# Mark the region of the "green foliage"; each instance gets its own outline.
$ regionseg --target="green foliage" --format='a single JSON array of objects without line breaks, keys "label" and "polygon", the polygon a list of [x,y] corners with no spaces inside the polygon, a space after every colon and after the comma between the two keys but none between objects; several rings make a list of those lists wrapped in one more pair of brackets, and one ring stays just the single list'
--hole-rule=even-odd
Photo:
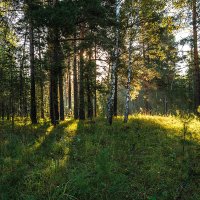
[{"label": "green foliage", "polygon": [[18,120],[13,133],[10,123],[1,124],[0,145],[1,150],[0,159],[0,197],[2,200],[13,199],[28,199],[41,200],[46,199],[57,200],[73,200],[77,199],[86,200],[134,199],[137,200],[146,199],[153,200],[157,199],[162,200],[175,199],[181,194],[181,199],[193,200],[199,199],[199,179],[199,137],[198,132],[200,128],[200,123],[193,118],[188,125],[188,131],[192,133],[192,138],[186,136],[187,144],[185,147],[185,155],[182,154],[182,133],[183,125],[179,118],[173,117],[147,116],[137,115],[139,116],[131,116],[129,123],[124,125],[121,118],[115,119],[112,127],[107,125],[103,119],[97,119],[95,123],[91,123],[90,121],[82,122],[70,120],[62,123],[55,128],[48,122],[43,122],[34,126],[29,124],[25,125]]}]

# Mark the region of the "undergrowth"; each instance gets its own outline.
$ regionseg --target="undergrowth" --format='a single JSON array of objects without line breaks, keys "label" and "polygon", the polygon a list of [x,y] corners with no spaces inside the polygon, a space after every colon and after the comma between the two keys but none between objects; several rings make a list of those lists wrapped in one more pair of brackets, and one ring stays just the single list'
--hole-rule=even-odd
[{"label": "undergrowth", "polygon": [[188,200],[200,200],[200,122],[194,118],[187,125],[187,130],[181,119],[170,116],[169,117],[136,115],[138,116],[131,116],[128,123],[124,124],[121,117],[115,118],[113,126],[109,126],[104,119],[97,119],[93,122],[88,121],[84,122],[80,121],[68,120],[55,127],[51,126],[50,122],[43,121],[37,125],[25,124],[19,121],[15,125],[14,132],[10,123],[6,122],[0,125],[0,200],[7,200],[109,200],[171,200],[175,199]]}]

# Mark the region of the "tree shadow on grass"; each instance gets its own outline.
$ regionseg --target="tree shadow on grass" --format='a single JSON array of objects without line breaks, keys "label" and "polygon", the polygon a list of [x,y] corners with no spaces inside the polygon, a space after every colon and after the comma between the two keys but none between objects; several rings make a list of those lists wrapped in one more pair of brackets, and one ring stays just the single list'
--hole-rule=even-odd
[{"label": "tree shadow on grass", "polygon": [[34,192],[38,198],[44,194],[44,188],[39,186],[41,184],[48,184],[49,179],[52,175],[59,167],[59,160],[64,162],[61,164],[66,164],[68,156],[69,150],[69,144],[72,140],[70,133],[68,135],[66,128],[72,124],[73,120],[62,123],[56,127],[51,126],[49,122],[43,124],[22,126],[15,126],[15,130],[14,133],[6,133],[5,129],[4,139],[1,145],[1,157],[0,155],[1,164],[0,199],[31,199],[35,197]]},{"label": "tree shadow on grass", "polygon": [[103,121],[93,123],[85,122],[79,122],[77,130],[77,137],[74,141],[69,164],[67,169],[70,169],[69,178],[68,193],[79,199],[99,199],[97,200],[114,199],[118,200],[125,199],[132,199],[136,200],[147,199],[159,199],[163,200],[174,199],[191,200],[200,198],[200,185],[197,180],[200,182],[199,163],[200,159],[198,152],[200,145],[194,140],[187,139],[185,150],[183,154],[183,142],[181,133],[181,129],[171,127],[167,127],[153,120],[149,119],[140,118],[138,119],[131,119],[128,124],[124,124],[120,119],[115,119],[113,126],[109,126]]},{"label": "tree shadow on grass", "polygon": [[[200,158],[198,152],[200,146],[196,141],[188,140],[184,156],[182,150],[182,136],[178,134],[177,129],[166,127],[154,120],[141,118],[129,119],[129,124],[125,124],[119,119],[115,119],[113,126],[109,126],[105,121],[97,119],[96,122],[84,121],[67,121],[55,128],[50,128],[49,132],[40,135],[34,139],[34,142],[28,142],[24,152],[19,150],[18,156],[22,152],[23,156],[19,158],[17,162],[11,162],[7,157],[4,163],[0,187],[1,199],[29,199],[38,200],[55,199],[106,200],[119,200],[124,199],[133,200],[148,200],[152,199],[167,200],[172,199],[191,200],[200,199],[199,174],[200,164]],[[19,147],[12,146],[15,150]]]}]

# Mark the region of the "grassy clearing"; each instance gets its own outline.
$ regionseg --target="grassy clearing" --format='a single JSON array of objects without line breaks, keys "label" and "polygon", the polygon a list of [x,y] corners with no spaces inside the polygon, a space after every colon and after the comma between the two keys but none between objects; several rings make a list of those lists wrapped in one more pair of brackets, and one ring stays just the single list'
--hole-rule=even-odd
[{"label": "grassy clearing", "polygon": [[[77,199],[82,200],[120,200],[124,199],[137,200],[171,200],[175,199],[188,200],[200,200],[200,122],[194,120],[189,123],[185,141],[183,141],[183,124],[178,118],[172,117],[151,116],[137,115],[130,118],[128,124],[123,124],[121,117],[115,119],[113,126],[108,126],[104,119],[96,119],[95,123],[70,120],[64,122],[55,128],[48,122],[42,122],[35,126],[29,124],[17,123],[15,127],[15,131],[12,131],[10,124],[6,123],[0,126],[0,199],[3,200],[65,200]],[[183,153],[183,143],[186,147]]]}]

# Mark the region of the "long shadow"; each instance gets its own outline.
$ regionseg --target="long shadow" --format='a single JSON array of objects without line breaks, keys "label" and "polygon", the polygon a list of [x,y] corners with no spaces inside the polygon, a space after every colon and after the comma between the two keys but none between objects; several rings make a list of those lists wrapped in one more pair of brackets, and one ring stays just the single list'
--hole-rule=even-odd
[{"label": "long shadow", "polygon": [[[64,142],[66,146],[67,145],[71,142],[70,140],[70,136],[68,135],[68,131],[65,129],[69,126],[75,121],[72,120],[68,120],[70,121],[64,122],[60,124],[55,127],[52,127],[52,128],[47,135],[46,134],[44,138],[41,142],[38,148],[35,150],[36,154],[40,154],[40,153],[46,158],[54,158],[51,156],[57,156],[50,153],[52,152],[50,151],[54,150],[55,146],[61,142]],[[66,140],[69,139],[68,141]]]},{"label": "long shadow", "polygon": [[21,126],[23,125],[15,126],[14,132],[11,132],[9,124],[7,125],[9,129],[5,128],[4,139],[4,143],[1,144],[0,167],[0,176],[1,174],[0,183],[0,199],[27,199],[32,198],[30,194],[23,196],[23,187],[29,187],[29,190],[35,190],[35,186],[38,190],[37,196],[42,195],[43,191],[37,188],[37,181],[41,181],[44,177],[45,182],[44,173],[50,173],[58,166],[57,161],[67,156],[68,152],[65,151],[67,146],[71,140],[66,141],[66,138],[68,138],[65,128],[69,126],[74,121],[70,121],[64,122],[56,127],[51,126],[50,122],[46,122],[42,124],[35,125],[31,125]]},{"label": "long shadow", "polygon": [[185,149],[183,153],[183,138],[181,134],[177,132],[177,128],[167,128],[161,124],[151,119],[131,119],[128,124],[124,124],[120,119],[115,119],[113,126],[108,126],[105,121],[89,122],[78,122],[77,135],[74,141],[69,163],[67,168],[72,171],[68,177],[73,184],[69,188],[70,194],[78,199],[134,199],[138,200],[145,199],[179,199],[183,200],[190,199],[200,199],[200,157],[198,152],[200,148],[199,143],[192,139],[187,139],[185,143]]},{"label": "long shadow", "polygon": [[[25,148],[25,149],[29,147],[34,144],[35,140],[40,137],[44,135],[45,135],[46,132],[50,124],[49,122],[45,122],[35,125],[28,124],[28,125],[19,124],[15,124],[14,130],[12,129],[11,124],[10,122],[6,122],[2,127],[0,137],[2,137],[2,139],[1,141],[5,140],[5,144],[3,143],[1,144],[3,148],[14,151],[13,147],[16,146],[21,145],[21,147]],[[13,158],[19,154],[21,152],[16,152],[13,154],[10,152],[9,151],[7,152],[12,154],[8,155],[12,158]]]},{"label": "long shadow", "polygon": [[33,125],[29,124],[25,125],[22,123],[16,123],[13,130],[10,122],[5,122],[1,129],[0,156],[0,199],[17,199],[18,194],[18,184],[22,179],[26,171],[28,171],[30,168],[29,162],[27,158],[31,159],[31,155],[29,155],[29,149],[34,143],[36,139],[42,135],[44,135],[49,126],[49,122],[44,122],[37,125]]},{"label": "long shadow", "polygon": [[[132,200],[151,200],[155,199],[164,200],[171,200],[176,199],[187,200],[200,200],[200,158],[199,154],[200,146],[195,140],[188,140],[183,155],[183,144],[181,135],[177,133],[177,129],[171,128],[167,128],[161,124],[149,119],[147,119],[131,119],[128,124],[124,124],[120,119],[115,119],[113,126],[108,126],[104,119],[98,119],[94,122],[86,121],[69,121],[62,124],[46,133],[39,135],[32,143],[28,142],[27,148],[32,150],[27,152],[26,159],[21,159],[19,164],[14,163],[11,167],[6,163],[7,167],[2,173],[5,177],[2,182],[0,187],[1,199],[32,199],[36,200],[51,199],[57,199],[104,200],[119,200],[123,199]],[[72,130],[65,129],[74,124],[78,126]],[[10,169],[12,174],[8,175]]]}]

